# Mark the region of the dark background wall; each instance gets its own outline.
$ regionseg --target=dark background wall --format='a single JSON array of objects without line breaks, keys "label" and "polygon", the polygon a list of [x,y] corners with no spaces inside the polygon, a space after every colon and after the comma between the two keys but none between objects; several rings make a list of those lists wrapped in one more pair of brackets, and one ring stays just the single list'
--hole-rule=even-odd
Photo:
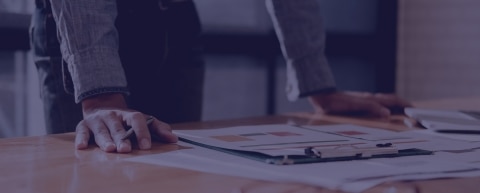
[{"label": "dark background wall", "polygon": [[[196,0],[205,31],[206,60],[208,65],[204,115],[205,120],[258,115],[296,111],[312,111],[311,107],[305,99],[294,102],[287,101],[284,91],[285,85],[285,65],[276,41],[264,1],[250,0],[243,1],[233,0]],[[393,92],[394,88],[396,13],[396,1],[389,1],[367,0],[362,1],[350,0],[321,0],[323,18],[327,32],[327,54],[339,88],[345,90]]]},{"label": "dark background wall", "polygon": [[[312,111],[308,103],[305,99],[295,102],[287,101],[284,91],[285,85],[285,65],[265,7],[265,2],[258,0],[195,0],[199,10],[204,29],[205,57],[207,64],[204,105],[204,120],[234,118],[297,111]],[[393,91],[394,68],[394,51],[396,22],[396,1],[368,0],[320,0],[324,22],[327,29],[327,54],[340,89],[368,91]],[[21,38],[17,41],[0,41],[0,64],[0,136],[40,135],[44,133],[42,107],[38,93],[38,81],[35,68],[28,50],[28,40],[26,36],[30,14],[33,9],[33,0],[0,0],[0,14],[8,14],[9,17],[0,17],[0,34],[20,30],[12,35],[0,35],[3,39]],[[378,76],[385,73],[386,77]]]}]

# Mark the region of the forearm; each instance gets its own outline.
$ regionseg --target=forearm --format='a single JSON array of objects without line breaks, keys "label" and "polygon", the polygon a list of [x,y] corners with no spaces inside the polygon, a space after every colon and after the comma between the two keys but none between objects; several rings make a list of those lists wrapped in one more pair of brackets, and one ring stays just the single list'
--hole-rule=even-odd
[{"label": "forearm", "polygon": [[97,95],[107,93],[127,93],[127,85],[125,76],[118,53],[118,34],[115,27],[115,21],[117,13],[116,0],[84,0],[80,1],[72,0],[51,0],[52,4],[52,9],[59,33],[62,55],[64,59],[68,64],[68,69],[71,75],[74,86],[75,96],[76,102]]},{"label": "forearm", "polygon": [[324,54],[325,42],[325,31],[322,24],[319,1],[310,0],[298,0],[294,1],[288,0],[267,0],[267,7],[271,16],[276,32],[281,44],[283,53],[287,63],[287,92],[289,99],[293,100],[299,97],[327,89],[335,88],[335,82],[326,58]]}]

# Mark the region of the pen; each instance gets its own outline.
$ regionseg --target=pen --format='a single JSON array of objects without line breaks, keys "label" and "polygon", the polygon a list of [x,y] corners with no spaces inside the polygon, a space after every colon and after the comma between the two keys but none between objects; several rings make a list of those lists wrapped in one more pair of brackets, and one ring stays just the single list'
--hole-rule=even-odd
[{"label": "pen", "polygon": [[[134,132],[134,129],[130,126],[129,125],[127,132],[125,134],[121,139],[121,140],[125,140],[129,138]],[[154,118],[151,116],[149,117],[148,117],[146,121],[147,125],[147,126],[151,124],[153,122]]]},{"label": "pen", "polygon": [[442,133],[459,134],[469,134],[480,135],[480,130],[454,130],[444,129],[442,130],[436,130],[437,132]]}]

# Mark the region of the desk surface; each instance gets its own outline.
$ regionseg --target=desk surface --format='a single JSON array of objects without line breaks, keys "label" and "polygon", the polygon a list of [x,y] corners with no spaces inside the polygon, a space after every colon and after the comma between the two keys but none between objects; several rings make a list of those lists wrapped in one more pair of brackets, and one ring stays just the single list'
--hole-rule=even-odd
[{"label": "desk surface", "polygon": [[[74,133],[33,137],[0,139],[0,186],[3,192],[34,192],[38,193],[93,192],[177,192],[182,193],[215,192],[230,193],[263,192],[267,193],[274,192],[336,192],[317,187],[294,183],[282,183],[270,182],[198,172],[194,171],[123,161],[123,158],[142,155],[171,151],[178,148],[176,144],[164,145],[156,143],[150,151],[143,151],[135,150],[130,154],[123,154],[105,153],[94,147],[81,151],[73,150]],[[214,128],[240,125],[281,123],[294,122],[300,124],[326,124],[332,122],[352,123],[395,130],[415,129],[403,126],[401,122],[402,117],[395,117],[390,121],[380,121],[330,116],[315,115],[308,113],[294,113],[285,115],[249,118],[235,120],[177,124],[172,126],[176,129],[193,128]],[[412,192],[431,193],[454,192],[478,192],[480,188],[480,178],[447,179],[410,182],[395,182],[383,184],[369,190],[366,192]],[[454,104],[455,102],[440,101],[436,106],[433,102],[425,103],[418,103],[418,106],[432,107],[437,106],[443,108],[442,104]],[[480,104],[480,98],[467,100],[471,103]]]}]

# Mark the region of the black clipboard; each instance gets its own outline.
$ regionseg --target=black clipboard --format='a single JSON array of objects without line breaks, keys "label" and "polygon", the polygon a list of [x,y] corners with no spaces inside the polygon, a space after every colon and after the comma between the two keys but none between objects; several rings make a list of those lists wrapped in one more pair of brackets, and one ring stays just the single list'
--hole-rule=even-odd
[{"label": "black clipboard", "polygon": [[371,148],[354,149],[353,154],[352,151],[335,150],[340,154],[332,155],[322,156],[322,151],[311,148],[305,148],[305,155],[295,155],[273,156],[262,153],[251,151],[237,150],[213,146],[197,142],[180,137],[180,141],[206,148],[242,157],[263,162],[268,164],[281,165],[302,164],[326,162],[348,161],[357,160],[363,160],[377,158],[390,158],[408,156],[425,155],[429,155],[433,154],[433,151],[419,149],[415,148],[398,150],[391,146],[393,144],[381,144]]}]

